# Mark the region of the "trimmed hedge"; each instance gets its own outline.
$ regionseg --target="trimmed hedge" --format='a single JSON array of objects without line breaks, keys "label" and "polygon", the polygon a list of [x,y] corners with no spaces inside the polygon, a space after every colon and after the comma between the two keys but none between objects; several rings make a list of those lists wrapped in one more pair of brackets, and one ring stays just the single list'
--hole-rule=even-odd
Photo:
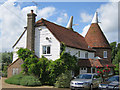
[{"label": "trimmed hedge", "polygon": [[17,75],[15,75],[5,80],[6,83],[11,84],[19,85],[26,86],[40,86],[41,84],[41,83],[38,78],[35,77],[30,75],[31,76],[19,74]]}]

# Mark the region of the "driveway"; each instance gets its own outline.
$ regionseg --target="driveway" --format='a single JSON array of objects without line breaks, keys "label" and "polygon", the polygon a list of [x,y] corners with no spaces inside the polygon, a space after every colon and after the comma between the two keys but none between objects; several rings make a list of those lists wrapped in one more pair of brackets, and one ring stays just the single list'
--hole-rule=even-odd
[{"label": "driveway", "polygon": [[[54,90],[71,90],[67,88],[56,88],[52,86],[42,86],[30,87],[17,85],[8,84],[4,82],[6,80],[4,79],[8,79],[3,77],[0,79],[0,86],[1,84],[2,83],[2,88],[5,88],[7,89],[5,90],[9,90],[7,88],[19,88],[19,89],[22,88],[26,88],[27,90],[27,88],[31,89],[29,88],[33,89],[31,88],[35,89],[39,88],[40,90],[40,88],[45,90],[45,89],[49,90],[47,89]],[[1,87],[0,87],[0,88],[1,88]],[[4,89],[3,89],[3,90],[4,90]]]}]

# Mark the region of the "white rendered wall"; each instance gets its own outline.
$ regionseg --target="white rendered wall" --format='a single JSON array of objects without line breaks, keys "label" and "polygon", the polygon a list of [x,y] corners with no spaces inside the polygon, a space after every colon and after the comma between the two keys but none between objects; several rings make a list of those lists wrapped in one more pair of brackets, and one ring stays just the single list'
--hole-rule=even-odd
[{"label": "white rendered wall", "polygon": [[[66,47],[66,52],[72,54],[70,55],[75,55],[77,57],[81,59],[87,59],[85,57],[85,53],[88,52],[88,58],[94,58],[94,52],[90,52],[83,50],[73,48],[69,47]],[[78,57],[78,51],[80,51],[80,57]]]},{"label": "white rendered wall", "polygon": [[[49,59],[54,60],[58,59],[60,56],[60,43],[53,35],[45,26],[39,26],[41,27],[36,27],[35,30],[35,53],[40,59],[42,55]],[[42,46],[47,46],[45,45],[50,45],[51,47],[51,54],[47,55],[43,55],[42,52]],[[49,40],[46,40],[46,36],[47,37],[51,38],[50,42]]]},{"label": "white rendered wall", "polygon": [[18,48],[26,48],[26,42],[27,38],[26,40],[27,36],[27,29],[24,34],[16,45],[13,49],[13,63],[17,58],[18,60],[18,56],[16,52],[20,49]]}]

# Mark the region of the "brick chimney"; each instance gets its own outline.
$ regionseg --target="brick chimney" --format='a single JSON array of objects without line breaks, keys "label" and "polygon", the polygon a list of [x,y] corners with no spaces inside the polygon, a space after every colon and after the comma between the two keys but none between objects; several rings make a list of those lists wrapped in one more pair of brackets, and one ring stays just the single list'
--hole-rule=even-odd
[{"label": "brick chimney", "polygon": [[35,18],[37,15],[33,13],[33,11],[32,9],[30,14],[29,12],[27,15],[27,48],[31,50],[32,51],[34,51],[34,47],[35,37]]}]

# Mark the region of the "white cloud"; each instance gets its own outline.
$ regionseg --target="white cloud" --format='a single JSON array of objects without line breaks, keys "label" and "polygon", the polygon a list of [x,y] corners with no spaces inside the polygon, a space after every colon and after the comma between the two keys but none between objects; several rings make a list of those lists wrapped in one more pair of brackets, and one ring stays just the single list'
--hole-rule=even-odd
[{"label": "white cloud", "polygon": [[90,26],[91,25],[88,25],[83,28],[83,32],[80,34],[85,37],[86,34]]},{"label": "white cloud", "polygon": [[40,10],[37,11],[40,12],[36,15],[38,15],[38,18],[42,18],[41,17],[46,19],[47,18],[53,15],[54,14],[56,9],[53,7],[46,7]]},{"label": "white cloud", "polygon": [[57,18],[56,23],[60,24],[65,23],[68,21],[68,17],[67,13],[61,13],[61,15]]},{"label": "white cloud", "polygon": [[[0,28],[1,29],[0,41],[2,41],[2,44],[0,44],[0,47],[2,47],[3,51],[11,51],[12,49],[12,47],[13,45],[22,33],[24,31],[24,27],[25,27],[27,23],[26,24],[27,20],[27,13],[29,13],[32,8],[35,12],[37,8],[36,6],[31,6],[25,7],[21,9],[22,8],[18,5],[19,6],[14,6],[14,1],[15,1],[17,0],[12,1],[14,0],[9,0],[7,1],[0,6],[0,26],[2,26],[2,28]],[[41,17],[48,18],[54,14],[55,8],[53,7],[46,7],[44,8],[43,8],[39,10],[37,11],[39,11],[38,16]]]},{"label": "white cloud", "polygon": [[[108,4],[101,5],[101,7],[97,9],[99,18],[99,21],[102,23],[99,24],[103,32],[107,38],[109,42],[118,41],[118,8],[117,3],[113,2],[114,3],[110,2],[112,3],[106,3]],[[85,26],[83,30],[82,34],[84,37],[87,32],[86,31],[88,30],[88,26],[89,25]]]},{"label": "white cloud", "polygon": [[80,14],[81,20],[82,18],[82,22],[88,22],[92,20],[92,15],[87,14],[87,13],[84,12]]},{"label": "white cloud", "polygon": [[118,8],[117,3],[113,2],[114,3],[109,3],[105,5],[103,5],[97,10],[100,14],[100,19],[99,19],[101,23],[100,24],[100,25],[102,29],[105,34],[105,35],[110,42],[117,41],[118,41]]}]

